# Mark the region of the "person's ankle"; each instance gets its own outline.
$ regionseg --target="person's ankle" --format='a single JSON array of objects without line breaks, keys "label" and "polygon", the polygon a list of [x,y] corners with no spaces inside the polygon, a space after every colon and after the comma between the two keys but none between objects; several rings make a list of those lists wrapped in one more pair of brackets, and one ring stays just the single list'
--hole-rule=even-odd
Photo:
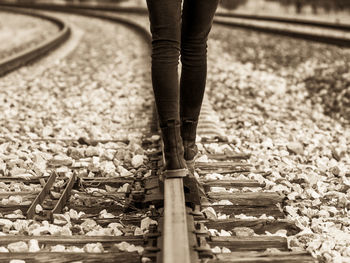
[{"label": "person's ankle", "polygon": [[181,137],[180,126],[180,122],[176,120],[168,120],[165,125],[161,128],[162,132],[162,136],[164,148],[165,170],[170,170],[185,169],[187,168],[186,163],[184,157],[184,153],[183,142]]}]

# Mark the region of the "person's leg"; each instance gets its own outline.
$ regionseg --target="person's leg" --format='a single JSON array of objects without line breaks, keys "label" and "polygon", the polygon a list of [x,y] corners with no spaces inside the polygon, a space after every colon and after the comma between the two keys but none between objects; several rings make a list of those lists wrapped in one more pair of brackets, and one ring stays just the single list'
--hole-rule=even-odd
[{"label": "person's leg", "polygon": [[193,163],[197,150],[195,143],[197,125],[204,94],[205,90],[207,69],[207,41],[209,33],[211,29],[213,18],[218,5],[219,0],[184,0],[182,19],[181,40],[181,54],[182,70],[180,84],[180,114],[182,122],[181,133],[185,150],[184,156],[189,168],[193,170]]},{"label": "person's leg", "polygon": [[218,0],[184,0],[182,19],[181,40],[181,54],[182,70],[180,84],[180,106],[181,128],[181,135],[183,140],[184,150],[184,157],[187,166],[190,171],[190,176],[184,179],[184,184],[192,187],[192,196],[195,197],[195,212],[200,212],[198,205],[201,203],[208,202],[203,188],[194,176],[194,160],[198,151],[195,142],[197,125],[205,89],[207,69],[207,40],[211,28],[214,15],[218,4]]},{"label": "person's leg", "polygon": [[207,69],[207,41],[209,33],[211,29],[213,18],[218,5],[219,0],[184,0],[182,19],[181,38],[181,55],[182,69],[180,85],[180,113],[182,119],[197,120],[199,115],[205,89]]},{"label": "person's leg", "polygon": [[180,52],[181,30],[181,0],[147,0],[152,38],[152,82],[160,125],[162,133],[162,138],[164,145],[165,169],[166,171],[165,176],[169,176],[174,174],[184,176],[186,168],[186,164],[184,160],[183,144],[180,132],[179,99],[178,70],[178,63]]},{"label": "person's leg", "polygon": [[179,97],[178,74],[178,64],[180,52],[181,30],[181,4],[182,0],[147,0],[147,5],[149,13],[150,24],[150,28],[152,35],[152,81],[156,104],[159,116],[160,126],[164,126],[168,120],[179,120]]}]

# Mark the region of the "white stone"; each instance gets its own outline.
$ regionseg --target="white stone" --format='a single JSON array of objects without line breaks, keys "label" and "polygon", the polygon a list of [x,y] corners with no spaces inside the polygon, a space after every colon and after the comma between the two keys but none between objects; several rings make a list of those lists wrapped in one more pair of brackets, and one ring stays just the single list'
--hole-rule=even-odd
[{"label": "white stone", "polygon": [[8,262],[10,263],[26,263],[26,261],[18,259],[13,259]]},{"label": "white stone", "polygon": [[226,231],[223,229],[222,229],[219,234],[219,236],[231,236],[231,234],[227,231]]},{"label": "white stone", "polygon": [[134,168],[138,168],[139,167],[143,164],[144,158],[144,156],[142,155],[137,155],[133,156],[133,157],[131,161],[131,163]]},{"label": "white stone", "polygon": [[206,207],[206,208],[201,211],[201,212],[205,214],[208,219],[216,220],[217,219],[217,215],[215,211],[212,207]]},{"label": "white stone", "polygon": [[11,195],[9,198],[9,204],[11,204],[18,205],[22,203],[22,196],[18,195]]},{"label": "white stone", "polygon": [[221,253],[221,251],[220,247],[216,246],[215,247],[211,249],[213,253],[217,254],[220,253]]},{"label": "white stone", "polygon": [[222,253],[231,253],[231,250],[225,247],[222,248]]},{"label": "white stone", "polygon": [[121,177],[127,177],[132,175],[132,173],[130,172],[122,166],[118,166],[118,172],[119,172]]},{"label": "white stone", "polygon": [[38,214],[43,211],[43,209],[41,205],[39,204],[37,204],[35,208],[35,213]]},{"label": "white stone", "polygon": [[30,239],[28,243],[29,247],[28,252],[36,252],[40,251],[40,249],[39,245],[38,240],[34,239],[31,239],[31,241]]},{"label": "white stone", "polygon": [[[0,217],[0,226],[1,226],[3,230],[1,231],[8,232],[10,230],[13,225],[13,222],[11,220],[5,219],[1,219]],[[6,230],[8,231],[5,231]]]},{"label": "white stone", "polygon": [[48,126],[47,126],[45,127],[44,127],[42,131],[42,135],[44,138],[49,136],[52,135],[53,135],[53,131],[52,127]]},{"label": "white stone", "polygon": [[100,151],[99,148],[91,146],[89,146],[85,151],[85,156],[90,157],[94,156],[98,156],[100,155]]},{"label": "white stone", "polygon": [[0,253],[7,253],[10,251],[5,247],[1,246],[0,249]]},{"label": "white stone", "polygon": [[225,187],[210,187],[210,191],[213,192],[227,192]]},{"label": "white stone", "polygon": [[99,243],[89,243],[84,246],[84,251],[88,253],[103,253],[104,251],[103,245],[102,244],[98,242]]},{"label": "white stone", "polygon": [[158,224],[157,221],[150,219],[152,218],[147,217],[141,220],[141,227],[140,225],[141,230],[144,230],[142,231],[148,230],[150,225],[152,224],[156,224],[156,225]]},{"label": "white stone", "polygon": [[56,245],[51,247],[51,252],[64,252],[65,250],[65,246],[61,245]]},{"label": "white stone", "polygon": [[144,233],[141,228],[137,227],[136,227],[134,231],[134,235],[136,236],[140,236],[144,234]]},{"label": "white stone", "polygon": [[13,253],[14,252],[19,252],[17,253],[24,252],[28,252],[28,247],[27,243],[26,243],[22,241],[18,241],[20,242],[9,243],[7,247],[9,251]]},{"label": "white stone", "polygon": [[72,165],[73,161],[72,158],[69,157],[65,155],[57,155],[48,161],[51,166],[59,167],[60,166],[68,166]]}]

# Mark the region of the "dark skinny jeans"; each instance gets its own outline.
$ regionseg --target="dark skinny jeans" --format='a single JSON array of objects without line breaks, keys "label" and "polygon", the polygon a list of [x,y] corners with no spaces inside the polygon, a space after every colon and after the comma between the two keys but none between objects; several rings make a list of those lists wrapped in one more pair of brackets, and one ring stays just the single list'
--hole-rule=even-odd
[{"label": "dark skinny jeans", "polygon": [[[183,119],[198,120],[205,90],[207,70],[207,43],[208,35],[211,29],[213,19],[219,0],[184,0],[183,11],[181,7],[182,0],[147,0],[152,38],[152,82],[158,114],[161,128],[166,124],[167,120],[178,120]],[[178,64],[180,53],[181,57],[182,68],[180,82],[180,88],[178,81]]]}]

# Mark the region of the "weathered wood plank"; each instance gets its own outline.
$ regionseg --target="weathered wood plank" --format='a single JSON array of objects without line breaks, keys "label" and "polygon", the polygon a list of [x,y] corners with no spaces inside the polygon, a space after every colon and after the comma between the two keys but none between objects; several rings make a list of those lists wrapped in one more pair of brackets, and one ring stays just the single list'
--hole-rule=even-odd
[{"label": "weathered wood plank", "polygon": [[0,192],[0,198],[4,198],[12,196],[17,196],[15,195],[22,196],[27,196],[29,200],[30,199],[35,199],[38,193],[42,192],[40,191],[22,191],[20,192]]},{"label": "weathered wood plank", "polygon": [[155,176],[153,177],[149,177],[145,182],[144,187],[146,190],[156,188],[160,187],[159,186],[159,178]]},{"label": "weathered wood plank", "polygon": [[246,167],[252,167],[252,164],[251,164],[244,162],[225,162],[219,161],[221,162],[197,162],[195,163],[195,167],[201,169],[212,169],[227,168]]},{"label": "weathered wood plank", "polygon": [[53,245],[57,244],[68,245],[78,245],[76,246],[83,245],[89,243],[95,243],[99,242],[103,244],[107,244],[123,242],[123,241],[135,244],[141,245],[145,242],[143,236],[0,236],[0,245],[7,245],[7,244],[19,241],[24,241],[26,242],[32,239],[38,240],[39,244],[44,244]]},{"label": "weathered wood plank", "polygon": [[39,252],[37,253],[0,253],[0,262],[7,262],[12,259],[19,259],[23,260],[27,263],[65,263],[74,262],[95,263],[116,263],[114,262],[123,263],[140,263],[140,256],[135,252],[130,253],[126,252],[100,253],[87,253],[57,252]]},{"label": "weathered wood plank", "polygon": [[[276,206],[247,206],[225,205],[211,205],[215,211],[229,215],[238,215],[243,214],[248,216],[252,216],[259,217],[264,214],[268,216],[272,216],[276,218],[284,218],[285,216],[281,210]],[[207,207],[207,205],[202,205],[203,208]]]},{"label": "weathered wood plank", "polygon": [[93,200],[102,195],[106,198],[110,197],[112,198],[116,198],[125,199],[126,192],[108,192],[102,193],[100,194],[96,192],[96,196],[91,195],[93,194],[84,193],[86,192],[81,192],[74,190],[72,190],[71,193],[82,198],[84,198],[84,200],[89,199],[93,199]]},{"label": "weathered wood plank", "polygon": [[260,183],[258,181],[254,180],[241,180],[236,179],[232,180],[220,180],[208,181],[204,181],[204,187],[208,188],[211,187],[219,187],[231,188],[254,187],[265,187],[266,184]]},{"label": "weathered wood plank", "polygon": [[211,173],[224,174],[230,174],[241,173],[246,174],[252,171],[251,170],[249,167],[243,168],[243,167],[241,168],[237,168],[223,169],[213,168],[209,169],[197,170],[197,173],[200,175],[206,175]]},{"label": "weathered wood plank", "polygon": [[1,176],[0,178],[0,182],[7,183],[13,183],[15,181],[17,182],[21,182],[25,184],[36,183],[40,183],[40,179],[48,180],[47,179],[49,178],[46,176],[35,176],[28,178],[21,177],[17,177]]},{"label": "weathered wood plank", "polygon": [[207,155],[209,159],[220,160],[240,159],[249,159],[251,155],[252,154],[242,153],[234,153],[236,154],[230,153],[232,154],[207,154]]},{"label": "weathered wood plank", "polygon": [[5,214],[10,213],[14,211],[19,209],[20,210],[25,214],[28,209],[31,206],[29,205],[10,205],[4,206],[0,205],[0,212]]},{"label": "weathered wood plank", "polygon": [[284,196],[274,192],[242,192],[238,193],[220,192],[210,192],[209,191],[208,196],[211,200],[219,201],[220,200],[227,200],[231,201],[234,205],[257,206],[268,206],[283,202]]},{"label": "weathered wood plank", "polygon": [[80,184],[81,184],[85,187],[102,187],[106,185],[112,186],[115,187],[119,187],[127,183],[131,184],[134,180],[119,178],[110,178],[100,177],[97,177],[93,178],[80,178]]},{"label": "weathered wood plank", "polygon": [[[132,217],[125,219],[116,218],[106,219],[95,217],[88,217],[94,220],[97,224],[102,226],[105,227],[109,224],[112,223],[121,223],[125,225],[134,225],[140,227],[141,222],[142,218],[138,217]],[[71,222],[75,224],[80,224],[84,222],[85,221],[81,219],[75,220],[71,219]]]},{"label": "weathered wood plank", "polygon": [[64,190],[56,204],[52,211],[50,213],[51,218],[53,218],[53,214],[57,213],[61,213],[63,209],[70,197],[71,190],[76,180],[76,174],[74,173],[69,180]]},{"label": "weathered wood plank", "polygon": [[56,173],[52,173],[47,181],[45,185],[32,203],[28,210],[27,209],[26,215],[28,219],[32,219],[34,217],[35,213],[35,209],[38,204],[42,204],[47,194],[48,196],[50,189],[54,183],[57,176]]},{"label": "weathered wood plank", "polygon": [[296,227],[294,223],[288,220],[280,219],[276,220],[262,219],[226,219],[222,220],[209,220],[204,223],[208,228],[212,228],[220,230],[223,229],[229,231],[236,227],[247,227],[253,229],[256,234],[265,234],[265,230],[271,233],[275,233],[279,230],[283,229],[287,230],[287,235],[294,235],[300,232],[300,228]]},{"label": "weathered wood plank", "polygon": [[200,121],[198,124],[198,130],[201,131],[206,129],[217,130],[217,125],[215,123],[206,121]]},{"label": "weathered wood plank", "polygon": [[252,251],[246,251],[244,252],[235,252],[229,253],[217,254],[215,258],[208,261],[208,263],[250,263],[262,263],[266,262],[281,263],[314,263],[318,261],[312,257],[309,253],[305,252],[289,252],[271,253]]},{"label": "weathered wood plank", "polygon": [[216,143],[219,144],[230,144],[230,143],[225,136],[225,139],[223,136],[219,136],[211,137],[203,136],[202,138],[201,136],[201,140],[200,142],[205,145],[206,144]]},{"label": "weathered wood plank", "polygon": [[226,237],[222,237],[212,236],[210,239],[209,244],[212,246],[223,246],[228,248],[232,251],[244,251],[253,250],[258,251],[265,250],[268,248],[276,248],[282,251],[286,251],[288,249],[287,240],[286,238],[277,236],[264,236],[242,237],[230,236]]}]

